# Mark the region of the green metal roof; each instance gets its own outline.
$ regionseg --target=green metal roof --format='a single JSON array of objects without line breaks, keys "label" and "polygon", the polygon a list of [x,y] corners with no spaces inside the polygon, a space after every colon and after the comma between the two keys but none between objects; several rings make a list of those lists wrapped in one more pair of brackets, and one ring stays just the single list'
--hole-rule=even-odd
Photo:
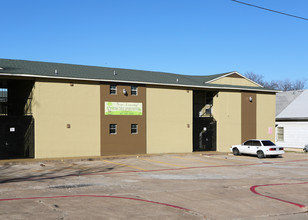
[{"label": "green metal roof", "polygon": [[235,86],[216,84],[211,84],[207,82],[231,73],[227,73],[203,76],[194,76],[177,74],[160,72],[147,71],[127,69],[114,68],[91,66],[56,63],[6,59],[0,59],[0,75],[18,76],[27,77],[59,79],[73,79],[77,80],[100,81],[129,82],[147,84],[156,84],[174,86],[200,87],[205,88],[225,88],[236,89],[234,88],[249,90],[267,90],[261,87],[251,87]]}]

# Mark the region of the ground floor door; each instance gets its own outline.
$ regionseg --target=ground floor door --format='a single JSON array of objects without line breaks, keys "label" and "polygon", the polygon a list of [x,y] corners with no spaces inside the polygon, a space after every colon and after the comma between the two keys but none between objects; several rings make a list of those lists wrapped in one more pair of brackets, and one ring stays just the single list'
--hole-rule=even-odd
[{"label": "ground floor door", "polygon": [[193,133],[193,151],[216,151],[216,121],[213,120],[213,118],[202,118],[198,117],[200,118],[194,118]]},{"label": "ground floor door", "polygon": [[34,158],[34,120],[32,116],[0,116],[0,159],[24,158]]}]

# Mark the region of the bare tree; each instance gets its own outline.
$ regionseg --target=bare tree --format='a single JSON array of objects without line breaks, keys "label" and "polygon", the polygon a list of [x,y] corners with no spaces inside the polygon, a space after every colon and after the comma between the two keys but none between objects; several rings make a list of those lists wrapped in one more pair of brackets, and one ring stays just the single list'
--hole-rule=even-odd
[{"label": "bare tree", "polygon": [[263,75],[258,74],[251,72],[247,72],[244,76],[257,83],[263,86],[264,84]]},{"label": "bare tree", "polygon": [[270,81],[272,82],[265,82],[263,85],[264,87],[269,89],[278,90],[279,88],[279,82],[274,80]]},{"label": "bare tree", "polygon": [[263,80],[263,75],[252,73],[254,72],[247,72],[244,76],[259,84],[265,87],[266,88],[270,89],[286,91],[299,90],[305,89],[306,82],[307,80],[306,79],[300,80],[290,81],[289,79],[281,80],[272,80],[271,82],[267,82]]},{"label": "bare tree", "polygon": [[293,83],[288,79],[284,79],[286,80],[279,81],[279,89],[283,91],[289,91],[293,90]]},{"label": "bare tree", "polygon": [[303,90],[305,87],[306,81],[308,80],[296,80],[293,84],[293,90]]}]

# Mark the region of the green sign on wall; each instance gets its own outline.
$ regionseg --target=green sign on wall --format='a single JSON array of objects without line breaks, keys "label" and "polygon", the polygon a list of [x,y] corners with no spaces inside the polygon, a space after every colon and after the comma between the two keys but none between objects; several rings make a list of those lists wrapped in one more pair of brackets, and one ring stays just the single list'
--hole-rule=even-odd
[{"label": "green sign on wall", "polygon": [[123,102],[105,102],[105,115],[142,115],[142,103]]}]

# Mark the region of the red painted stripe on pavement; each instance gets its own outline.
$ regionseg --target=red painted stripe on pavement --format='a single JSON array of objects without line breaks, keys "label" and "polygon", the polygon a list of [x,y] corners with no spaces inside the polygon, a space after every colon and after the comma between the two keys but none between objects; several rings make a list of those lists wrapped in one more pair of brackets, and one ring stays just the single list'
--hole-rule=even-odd
[{"label": "red painted stripe on pavement", "polygon": [[274,197],[268,196],[260,193],[256,191],[256,188],[260,187],[273,186],[287,185],[300,184],[308,184],[308,182],[304,182],[300,183],[287,183],[273,184],[259,185],[255,185],[251,187],[250,188],[251,191],[256,194],[260,196],[266,197],[272,199],[287,203],[294,205],[301,208],[305,208],[306,206],[301,204],[285,200]]},{"label": "red painted stripe on pavement", "polygon": [[[308,161],[307,159],[303,159],[303,160],[280,161],[275,162],[257,163],[244,164],[226,165],[221,165],[203,166],[193,167],[173,168],[160,169],[150,170],[136,170],[122,171],[104,172],[88,173],[74,174],[70,174],[60,177],[72,177],[77,176],[96,175],[106,175],[113,174],[130,173],[134,173],[153,172],[172,171],[181,170],[196,169],[209,168],[228,167],[248,166],[252,166],[268,164],[285,163],[290,163],[297,162]],[[58,178],[57,176],[53,177],[53,176],[49,177],[41,177],[37,178],[35,177],[21,180],[24,181],[32,181],[48,179]],[[6,180],[2,180],[1,183],[6,182],[10,180],[8,179]],[[15,181],[16,182],[22,182],[20,181]],[[11,181],[11,182],[15,182],[13,181]]]},{"label": "red painted stripe on pavement", "polygon": [[0,199],[0,203],[2,201],[10,201],[27,200],[46,199],[57,199],[66,198],[85,197],[104,198],[123,199],[127,200],[131,200],[145,202],[155,204],[162,205],[186,211],[192,211],[192,210],[182,207],[166,203],[152,201],[150,200],[141,199],[128,197],[115,196],[99,195],[68,195],[66,196],[55,196],[39,197],[35,197],[17,198],[12,198]]},{"label": "red painted stripe on pavement", "polygon": [[[157,169],[151,170],[147,170],[141,171],[143,170],[124,171],[118,171],[108,172],[103,173],[101,172],[97,173],[93,173],[79,174],[82,175],[99,175],[108,174],[127,173],[135,173],[152,172],[171,171],[181,170],[194,169],[208,168],[227,167],[232,167],[245,166],[249,166],[264,165],[264,163],[246,163],[248,164],[243,164],[225,165],[217,165],[207,166],[189,167],[175,168]],[[290,163],[297,162],[308,161],[308,159],[305,159],[301,160],[297,160],[285,161],[269,162],[266,164],[285,163]],[[79,175],[74,175],[77,176]]]}]

